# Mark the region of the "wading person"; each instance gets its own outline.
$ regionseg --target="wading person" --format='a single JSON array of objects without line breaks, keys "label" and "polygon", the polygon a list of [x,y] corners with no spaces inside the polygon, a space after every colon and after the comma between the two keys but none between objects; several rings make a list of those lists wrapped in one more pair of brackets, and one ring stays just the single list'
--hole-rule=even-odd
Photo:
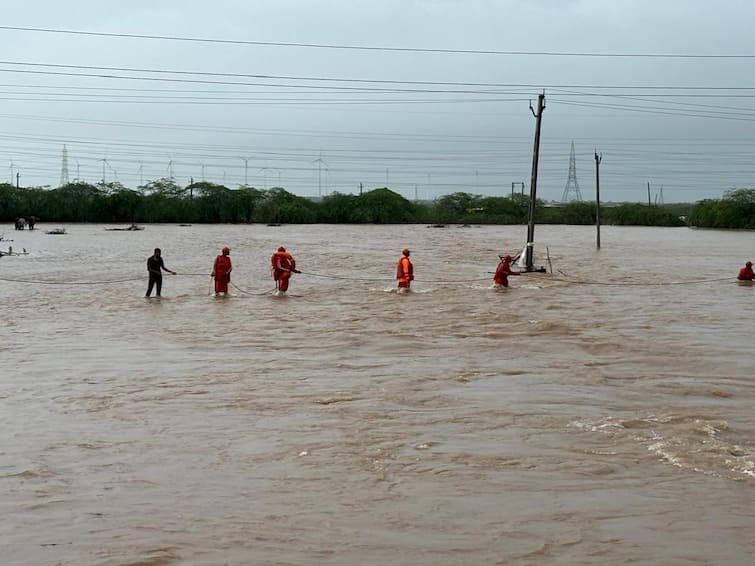
[{"label": "wading person", "polygon": [[744,267],[740,269],[738,274],[737,279],[741,281],[753,281],[754,275],[753,271],[752,266],[753,265],[751,261],[747,261]]},{"label": "wading person", "polygon": [[162,277],[162,272],[163,270],[173,275],[177,275],[175,272],[165,267],[160,248],[154,248],[154,254],[147,259],[147,268],[149,276],[148,288],[145,296],[150,297],[154,286],[156,292],[156,296],[161,297]]},{"label": "wading person", "polygon": [[406,248],[402,250],[402,257],[398,260],[396,276],[398,283],[398,293],[404,293],[409,292],[411,281],[414,280],[413,265],[409,258],[410,254],[410,250]]},{"label": "wading person", "polygon": [[296,268],[296,263],[291,254],[286,251],[285,247],[281,246],[271,255],[271,269],[273,277],[276,283],[277,292],[284,293],[288,290],[290,277],[292,273],[301,273]]},{"label": "wading person", "polygon": [[223,294],[228,295],[228,285],[230,281],[230,276],[232,269],[232,264],[229,255],[231,250],[228,246],[224,246],[221,251],[221,254],[216,257],[211,275],[214,279],[214,283],[215,295]]},{"label": "wading person", "polygon": [[521,272],[512,270],[511,267],[512,255],[506,255],[504,256],[499,256],[500,260],[494,275],[494,287],[500,288],[501,287],[508,287],[509,283],[508,280],[508,276],[513,275],[520,275]]}]

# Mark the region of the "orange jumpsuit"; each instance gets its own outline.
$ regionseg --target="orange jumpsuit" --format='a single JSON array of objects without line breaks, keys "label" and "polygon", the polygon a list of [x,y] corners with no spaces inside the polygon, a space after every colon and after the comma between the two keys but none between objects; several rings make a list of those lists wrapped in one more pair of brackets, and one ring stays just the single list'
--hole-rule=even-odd
[{"label": "orange jumpsuit", "polygon": [[276,287],[279,291],[286,292],[289,286],[289,282],[292,272],[296,272],[296,264],[294,258],[288,252],[282,251],[277,251],[271,255],[271,268],[275,282],[276,280]]},{"label": "orange jumpsuit", "polygon": [[746,266],[741,268],[738,274],[737,280],[743,280],[752,281],[754,277],[753,270],[751,266]]},{"label": "orange jumpsuit", "polygon": [[218,255],[215,260],[213,267],[212,274],[215,280],[215,293],[228,293],[228,285],[230,281],[230,274],[232,270],[232,265],[230,257],[227,255]]},{"label": "orange jumpsuit", "polygon": [[410,288],[410,282],[414,279],[413,272],[413,264],[407,256],[403,256],[398,260],[396,277],[398,281],[398,288]]},{"label": "orange jumpsuit", "polygon": [[494,283],[498,285],[502,285],[504,287],[508,287],[508,275],[520,275],[520,272],[512,271],[509,262],[503,259],[502,259],[498,265],[495,272],[494,277]]}]

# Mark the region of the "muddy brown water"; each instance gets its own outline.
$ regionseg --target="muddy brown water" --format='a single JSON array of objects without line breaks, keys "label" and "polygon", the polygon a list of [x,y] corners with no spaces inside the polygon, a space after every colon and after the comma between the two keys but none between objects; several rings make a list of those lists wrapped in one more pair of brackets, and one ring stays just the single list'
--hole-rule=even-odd
[{"label": "muddy brown water", "polygon": [[[526,235],[523,227],[146,225],[144,232],[107,231],[103,225],[68,225],[66,236],[5,230],[14,250],[30,254],[0,258],[0,360],[0,543],[3,564],[35,565],[306,564],[750,564],[755,551],[755,405],[752,313],[755,288],[735,285],[734,275],[755,253],[754,233],[680,229],[604,227],[598,252],[593,227],[538,226],[537,260],[544,265],[547,245],[554,273],[514,277],[504,293],[489,288],[499,252],[516,252]],[[278,245],[286,245],[304,273],[294,276],[288,297],[272,297],[268,258]],[[231,245],[234,265],[230,298],[208,296],[211,262],[223,244]],[[157,245],[176,277],[165,275],[162,299],[145,299],[146,259]],[[411,247],[417,277],[409,296],[393,293],[395,264],[404,246]]]}]

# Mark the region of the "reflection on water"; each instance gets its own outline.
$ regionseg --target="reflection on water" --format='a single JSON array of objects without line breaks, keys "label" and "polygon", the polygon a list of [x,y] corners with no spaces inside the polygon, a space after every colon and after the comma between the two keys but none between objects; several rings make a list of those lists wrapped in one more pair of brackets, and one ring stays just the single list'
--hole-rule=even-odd
[{"label": "reflection on water", "polygon": [[[422,226],[148,226],[142,231],[109,231],[98,225],[69,225],[63,237],[18,231],[13,245],[31,255],[0,258],[2,376],[0,380],[0,538],[5,564],[497,564],[746,564],[754,552],[755,426],[751,313],[755,289],[734,284],[739,265],[754,255],[750,233],[603,227],[601,251],[596,251],[591,227],[538,226],[539,254],[548,249],[555,273],[511,277],[511,287],[501,293],[489,288],[498,253],[522,247],[524,227],[478,227],[429,230]],[[289,296],[274,297],[267,258],[283,243],[304,273],[293,277]],[[231,298],[211,297],[210,268],[221,246],[228,244],[234,264]],[[175,277],[165,275],[162,298],[145,299],[147,258],[158,245]],[[410,246],[417,276],[409,296],[393,293],[395,264],[404,246]]]}]

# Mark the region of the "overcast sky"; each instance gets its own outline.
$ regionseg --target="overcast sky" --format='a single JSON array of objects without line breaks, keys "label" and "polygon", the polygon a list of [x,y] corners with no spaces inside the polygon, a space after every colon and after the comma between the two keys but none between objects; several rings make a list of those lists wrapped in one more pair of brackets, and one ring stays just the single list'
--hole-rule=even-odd
[{"label": "overcast sky", "polygon": [[171,174],[181,186],[202,179],[234,188],[244,183],[261,188],[281,186],[298,195],[313,196],[387,186],[409,198],[430,199],[456,191],[498,196],[529,185],[535,120],[528,107],[545,91],[538,197],[561,201],[568,178],[571,141],[575,145],[577,179],[583,200],[595,200],[595,149],[601,154],[601,201],[647,202],[649,181],[652,201],[678,202],[720,197],[728,188],[755,187],[755,39],[755,1],[733,0],[720,9],[708,0],[531,0],[526,2],[495,0],[295,0],[141,1],[31,1],[4,4],[1,34],[0,180],[19,177],[21,186],[59,186],[63,174],[63,144],[68,150],[68,180],[118,181],[130,188]]}]

